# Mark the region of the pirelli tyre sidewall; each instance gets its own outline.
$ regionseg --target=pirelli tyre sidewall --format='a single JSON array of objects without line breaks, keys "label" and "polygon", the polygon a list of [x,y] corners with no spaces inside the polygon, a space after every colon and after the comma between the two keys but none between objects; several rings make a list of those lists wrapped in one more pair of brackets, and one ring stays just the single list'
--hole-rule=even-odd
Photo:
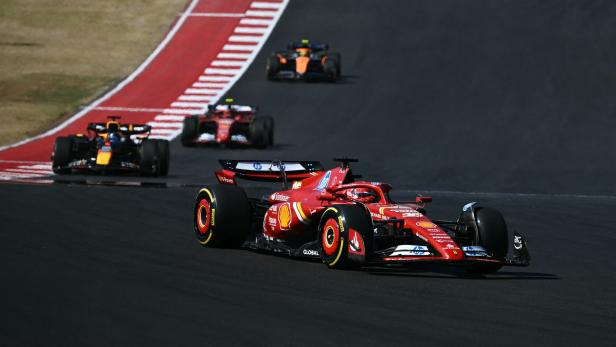
[{"label": "pirelli tyre sidewall", "polygon": [[[351,204],[347,205],[335,205],[326,209],[319,222],[318,235],[319,252],[324,264],[333,269],[355,269],[360,267],[368,261],[372,255],[373,243],[373,233],[372,222],[366,210],[362,205],[356,204]],[[362,248],[362,254],[353,253],[349,252],[350,248],[350,237],[351,233],[358,233],[361,240]]]},{"label": "pirelli tyre sidewall", "polygon": [[236,186],[218,185],[212,185],[200,189],[195,200],[193,213],[194,229],[195,234],[200,244],[207,247],[216,247],[235,248],[240,247],[246,239],[251,227],[252,214],[249,202],[244,190]]}]

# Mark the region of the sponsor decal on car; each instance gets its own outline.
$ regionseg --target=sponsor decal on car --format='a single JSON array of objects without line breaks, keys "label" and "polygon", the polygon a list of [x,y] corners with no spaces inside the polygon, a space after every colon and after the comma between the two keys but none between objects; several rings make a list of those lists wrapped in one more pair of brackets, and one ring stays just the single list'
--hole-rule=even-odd
[{"label": "sponsor decal on car", "polygon": [[319,182],[319,183],[316,188],[316,190],[324,190],[327,188],[331,175],[331,171],[327,171],[327,172]]},{"label": "sponsor decal on car", "polygon": [[420,222],[416,222],[416,225],[420,227],[428,229],[431,228],[436,228],[437,226],[431,222],[427,221],[418,221]]},{"label": "sponsor decal on car", "polygon": [[302,186],[302,182],[300,181],[295,181],[292,186],[292,189],[300,189]]},{"label": "sponsor decal on car", "polygon": [[389,256],[427,256],[431,255],[427,246],[419,245],[398,245],[394,250]]},{"label": "sponsor decal on car", "polygon": [[319,256],[319,252],[315,250],[304,249],[302,252],[304,255],[313,256]]},{"label": "sponsor decal on car", "polygon": [[290,228],[292,220],[291,208],[289,203],[285,203],[280,206],[278,215],[278,219],[280,227],[283,230],[287,230]]},{"label": "sponsor decal on car", "polygon": [[286,202],[291,198],[288,196],[283,194],[277,193],[275,193],[270,196],[270,199],[276,201]]},{"label": "sponsor decal on car", "polygon": [[258,162],[254,162],[256,163],[253,163],[253,168],[257,171],[261,171],[262,167],[262,164]]},{"label": "sponsor decal on car", "polygon": [[219,182],[224,183],[230,184],[234,184],[234,180],[226,177],[222,175],[217,175]]}]

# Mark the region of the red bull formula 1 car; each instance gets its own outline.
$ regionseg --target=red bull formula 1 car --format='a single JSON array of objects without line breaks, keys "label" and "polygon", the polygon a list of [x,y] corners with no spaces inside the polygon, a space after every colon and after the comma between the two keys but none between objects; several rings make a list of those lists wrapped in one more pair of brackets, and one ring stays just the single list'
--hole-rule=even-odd
[{"label": "red bull formula 1 car", "polygon": [[181,141],[184,146],[193,146],[198,144],[231,145],[253,146],[259,148],[263,148],[273,145],[274,139],[274,121],[272,117],[266,116],[257,116],[257,107],[234,104],[234,99],[226,99],[223,104],[209,105],[208,110],[204,115],[195,115],[185,118],[183,129],[181,136]]},{"label": "red bull formula 1 car", "polygon": [[[530,259],[525,240],[518,233],[514,233],[512,257],[508,257],[510,240],[504,218],[497,210],[474,203],[465,204],[458,219],[450,221],[429,219],[426,215],[426,207],[432,198],[418,195],[413,202],[394,202],[389,195],[391,187],[388,183],[357,181],[350,168],[351,159],[341,159],[341,166],[325,171],[320,163],[307,161],[281,162],[220,160],[224,169],[215,173],[220,184],[207,186],[199,191],[194,204],[194,230],[198,240],[205,247],[239,247],[276,252],[298,257],[320,258],[330,269],[355,268],[370,265],[385,266],[424,263],[436,263],[460,266],[473,273],[488,273],[496,271],[503,266],[528,266]],[[288,189],[277,191],[260,198],[248,198],[244,189],[236,186],[237,178],[282,182]]]},{"label": "red bull formula 1 car", "polygon": [[309,40],[303,40],[290,43],[286,51],[279,51],[274,53],[269,57],[266,69],[268,80],[290,80],[301,79],[309,81],[324,80],[334,82],[341,76],[341,57],[339,53],[329,52],[329,45],[320,43],[310,43]]},{"label": "red bull formula 1 car", "polygon": [[90,123],[87,128],[87,135],[79,134],[56,138],[51,158],[53,171],[57,174],[69,174],[73,172],[86,173],[135,173],[147,176],[167,175],[169,169],[170,153],[168,140],[148,139],[152,127],[142,124],[124,124],[119,122],[120,116],[109,116],[107,122],[95,123]]}]

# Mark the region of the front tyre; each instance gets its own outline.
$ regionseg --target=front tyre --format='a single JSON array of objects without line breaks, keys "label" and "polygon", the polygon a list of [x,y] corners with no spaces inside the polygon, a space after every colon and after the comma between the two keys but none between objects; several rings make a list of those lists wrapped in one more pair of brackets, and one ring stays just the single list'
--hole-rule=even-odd
[{"label": "front tyre", "polygon": [[358,268],[365,264],[371,257],[373,248],[373,228],[371,219],[365,208],[361,205],[335,205],[325,210],[320,220],[318,229],[319,245],[319,250],[323,263],[332,269],[351,269]]},{"label": "front tyre", "polygon": [[235,186],[223,185],[213,185],[202,188],[199,192],[195,200],[193,215],[194,223],[194,232],[199,242],[202,246],[213,247],[226,247],[233,248],[240,247],[246,239],[251,227],[252,213],[248,199],[243,189]]},{"label": "front tyre", "polygon": [[183,127],[181,137],[181,141],[182,145],[187,147],[194,146],[196,141],[200,135],[199,130],[199,120],[197,116],[189,116],[184,119],[183,123]]},{"label": "front tyre", "polygon": [[[497,259],[504,259],[508,251],[508,230],[504,219],[502,215],[498,210],[491,208],[479,207],[475,212],[476,223],[477,227],[475,239],[476,244],[484,248],[488,254]],[[492,273],[497,271],[503,266],[499,264],[486,263],[484,264],[479,264],[468,269],[470,273],[481,274]]]},{"label": "front tyre", "polygon": [[52,169],[54,173],[59,174],[70,174],[70,168],[68,168],[68,164],[70,163],[72,154],[72,148],[73,142],[72,138],[68,137],[57,137],[54,143]]}]

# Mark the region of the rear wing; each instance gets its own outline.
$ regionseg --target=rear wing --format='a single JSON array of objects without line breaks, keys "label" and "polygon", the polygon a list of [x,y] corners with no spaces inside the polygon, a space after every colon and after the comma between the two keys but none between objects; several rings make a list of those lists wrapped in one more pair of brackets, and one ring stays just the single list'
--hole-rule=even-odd
[{"label": "rear wing", "polygon": [[325,170],[319,161],[284,161],[276,160],[272,161],[256,160],[218,160],[223,169],[215,172],[218,183],[236,185],[236,178],[239,178],[256,181],[273,182],[282,182],[286,184],[289,181],[296,181],[305,179],[311,177],[317,173]]},{"label": "rear wing", "polygon": [[[123,133],[127,135],[140,134],[145,134],[151,132],[151,126],[143,124],[120,124],[115,130]],[[101,134],[109,132],[109,130],[106,123],[89,123],[86,130],[92,131],[98,134]]]}]

